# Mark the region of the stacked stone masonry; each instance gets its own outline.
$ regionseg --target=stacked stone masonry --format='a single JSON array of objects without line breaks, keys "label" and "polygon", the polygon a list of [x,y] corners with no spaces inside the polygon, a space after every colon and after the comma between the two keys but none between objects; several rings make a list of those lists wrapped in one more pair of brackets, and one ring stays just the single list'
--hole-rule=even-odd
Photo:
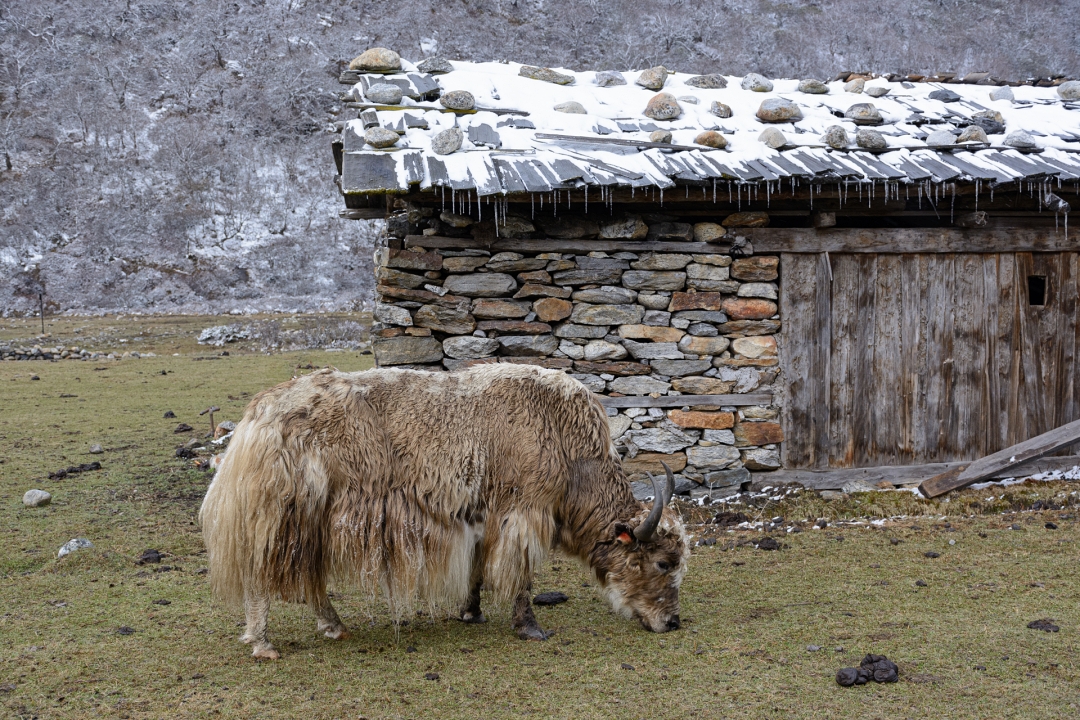
[{"label": "stacked stone masonry", "polygon": [[[378,365],[452,371],[485,362],[526,363],[566,371],[598,395],[647,398],[762,393],[778,385],[778,258],[774,256],[733,257],[722,253],[632,252],[491,252],[483,249],[391,248],[377,250],[377,303],[371,344]],[[751,479],[748,472],[779,469],[782,434],[777,406],[715,404],[607,409],[611,433],[632,480],[646,480],[645,472],[662,473],[661,459],[677,474],[677,493],[718,498],[735,493]],[[724,235],[718,224],[663,222],[661,231],[681,240]],[[560,228],[578,228],[574,236],[598,232],[596,223],[581,217],[560,217]],[[657,233],[638,216],[618,220],[640,239]],[[499,227],[546,238],[529,220],[509,218]],[[455,224],[467,229],[470,219],[436,211],[440,235]],[[638,492],[652,494],[647,485],[636,485]]]},{"label": "stacked stone masonry", "polygon": [[55,360],[109,360],[127,358],[156,357],[154,353],[140,353],[136,351],[129,351],[121,353],[110,353],[96,352],[74,346],[70,347],[58,346],[54,347],[0,346],[0,361]]}]

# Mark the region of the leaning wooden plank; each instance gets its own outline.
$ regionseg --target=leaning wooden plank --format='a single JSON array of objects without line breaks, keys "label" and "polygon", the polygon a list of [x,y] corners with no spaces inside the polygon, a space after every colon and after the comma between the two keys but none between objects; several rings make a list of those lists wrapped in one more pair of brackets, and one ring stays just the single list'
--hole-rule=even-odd
[{"label": "leaning wooden plank", "polygon": [[[953,472],[959,473],[969,464],[965,462],[950,462],[903,466],[818,470],[782,470],[751,473],[754,483],[770,483],[774,485],[796,483],[815,490],[839,490],[852,481],[862,481],[875,486],[882,482],[895,486],[911,486],[939,474]],[[997,480],[1015,477],[1023,477],[1049,471],[1067,470],[1080,466],[1080,455],[1071,455],[1062,457],[1045,457],[1034,460],[1005,472],[1000,472],[984,480]]]},{"label": "leaning wooden plank", "polygon": [[753,394],[682,395],[653,397],[649,396],[628,396],[614,397],[600,396],[599,400],[604,407],[621,408],[639,407],[644,408],[664,408],[690,406],[739,406],[770,405],[773,401],[773,393],[757,393]]},{"label": "leaning wooden plank", "polygon": [[[730,250],[730,242],[712,243],[672,241],[593,240],[585,239],[515,239],[508,238],[496,240],[490,247],[483,246],[493,252],[563,252],[586,253],[595,251],[608,252],[672,252],[679,253],[724,254]],[[461,249],[480,247],[473,237],[456,237],[409,235],[405,239],[405,247]]]},{"label": "leaning wooden plank", "polygon": [[946,472],[924,481],[918,488],[927,497],[935,497],[1009,471],[1022,465],[1080,441],[1080,420],[1077,420],[973,462],[959,473]]}]

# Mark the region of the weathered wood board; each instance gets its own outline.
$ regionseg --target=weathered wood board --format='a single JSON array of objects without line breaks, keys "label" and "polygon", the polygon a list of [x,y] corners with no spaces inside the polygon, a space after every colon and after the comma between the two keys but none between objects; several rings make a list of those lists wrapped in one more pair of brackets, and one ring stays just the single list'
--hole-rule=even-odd
[{"label": "weathered wood board", "polygon": [[1024,464],[1080,442],[1080,419],[977,460],[968,465],[962,465],[928,479],[919,486],[920,491],[927,497],[935,497],[960,488],[979,482],[1002,473],[1007,473]]},{"label": "weathered wood board", "polygon": [[[784,319],[780,357],[788,387],[783,420],[788,431],[782,454],[785,468],[843,468],[972,461],[1080,418],[1080,401],[1077,388],[1080,323],[1076,312],[1080,286],[1080,253],[1012,253],[828,254],[787,253],[782,255],[781,314]],[[1029,277],[1045,278],[1047,291],[1043,305],[1031,304]]]},{"label": "weathered wood board", "polygon": [[[611,252],[656,252],[722,254],[730,251],[730,242],[713,243],[659,240],[655,241],[576,239],[526,239],[499,238],[486,248],[494,252],[510,251],[531,252],[572,252],[585,254],[592,251]],[[444,248],[477,248],[479,243],[471,237],[456,237],[409,235],[405,237],[405,247]]]},{"label": "weathered wood board", "polygon": [[758,253],[868,253],[872,254],[947,253],[1045,252],[1080,250],[1080,235],[1074,233],[1067,237],[1063,227],[1056,232],[1047,228],[1000,228],[992,227],[973,229],[935,228],[769,228],[743,229],[738,233],[749,237]]},{"label": "weathered wood board", "polygon": [[[783,470],[752,473],[753,483],[768,483],[774,486],[787,483],[797,483],[805,487],[818,490],[839,490],[852,481],[861,481],[876,486],[883,482],[896,486],[910,486],[918,484],[936,475],[948,472],[960,473],[969,464],[965,462],[953,462],[903,466],[893,466],[820,470]],[[1015,477],[1023,477],[1049,471],[1071,469],[1080,465],[1080,456],[1071,455],[1062,457],[1045,457],[1027,462],[1008,471],[998,472],[983,480],[997,480]]]}]

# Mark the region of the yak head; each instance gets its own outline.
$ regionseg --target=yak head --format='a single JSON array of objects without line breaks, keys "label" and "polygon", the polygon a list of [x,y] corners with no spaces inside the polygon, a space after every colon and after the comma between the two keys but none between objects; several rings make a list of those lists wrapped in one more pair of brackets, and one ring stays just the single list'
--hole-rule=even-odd
[{"label": "yak head", "polygon": [[651,508],[645,508],[628,522],[616,522],[609,528],[610,536],[599,543],[594,569],[614,610],[625,617],[636,619],[649,631],[664,632],[680,628],[679,607],[679,588],[686,571],[686,559],[689,553],[688,541],[681,520],[667,505],[674,491],[674,477],[665,464],[667,479],[666,488],[650,475],[654,488],[654,499]]}]

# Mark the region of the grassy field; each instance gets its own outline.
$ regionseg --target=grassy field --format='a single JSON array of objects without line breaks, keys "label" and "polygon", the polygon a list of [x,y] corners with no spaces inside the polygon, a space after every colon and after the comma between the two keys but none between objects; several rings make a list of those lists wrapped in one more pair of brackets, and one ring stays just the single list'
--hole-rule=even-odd
[{"label": "grassy field", "polygon": [[[805,492],[747,513],[756,517],[783,516],[804,531],[773,534],[783,548],[768,553],[748,543],[764,534],[706,525],[716,508],[686,508],[696,538],[717,538],[716,545],[695,547],[682,593],[684,630],[657,636],[611,614],[579,566],[556,557],[541,572],[535,590],[563,590],[570,602],[536,610],[541,624],[556,633],[547,643],[519,642],[510,630],[507,609],[489,609],[490,623],[479,627],[424,616],[395,629],[383,604],[347,587],[336,590],[335,603],[355,637],[338,643],[321,637],[305,607],[274,605],[270,632],[284,657],[273,663],[254,662],[239,641],[241,612],[215,603],[208,591],[196,512],[210,475],[175,457],[175,447],[209,429],[199,411],[212,404],[223,408],[216,418],[237,420],[253,392],[326,364],[348,371],[370,367],[371,357],[354,352],[305,351],[266,355],[231,347],[227,358],[192,342],[200,328],[225,321],[211,318],[67,319],[49,329],[67,345],[75,335],[101,338],[95,349],[116,350],[118,338],[136,338],[159,357],[108,362],[0,362],[0,713],[10,717],[67,718],[101,717],[434,718],[520,717],[555,718],[1061,718],[1080,714],[1077,485],[1061,482],[966,491],[945,502],[926,502],[905,493],[868,493],[832,503]],[[899,684],[841,688],[832,679],[838,667],[856,665],[865,653],[886,654],[902,668]],[[33,340],[32,321],[0,321],[0,340]],[[55,469],[99,459],[103,470],[49,480]],[[51,506],[24,508],[20,497],[32,487],[53,493]],[[88,537],[95,546],[57,560],[57,548],[72,537]],[[151,547],[167,555],[162,563],[137,566],[138,555]],[[1053,618],[1062,630],[1050,634],[1025,627],[1039,618]],[[832,521],[824,530],[810,529],[819,516]],[[1036,500],[1059,509],[1030,511]],[[198,429],[175,435],[179,421]],[[87,454],[94,442],[105,447],[102,455]],[[870,516],[894,517],[878,526]]]}]

